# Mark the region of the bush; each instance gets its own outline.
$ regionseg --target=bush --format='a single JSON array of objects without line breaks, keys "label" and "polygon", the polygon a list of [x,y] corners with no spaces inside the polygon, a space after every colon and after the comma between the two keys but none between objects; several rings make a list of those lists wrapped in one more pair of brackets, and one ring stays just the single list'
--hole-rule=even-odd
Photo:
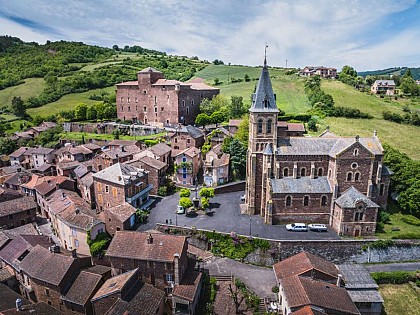
[{"label": "bush", "polygon": [[186,188],[182,188],[180,191],[180,197],[183,198],[189,198],[191,193],[191,191],[190,190]]},{"label": "bush", "polygon": [[90,235],[90,229],[87,234],[87,243],[89,246],[91,255],[94,257],[99,255],[103,253],[108,246],[109,242],[110,242],[111,238],[106,232],[99,233],[94,240],[91,240]]},{"label": "bush", "polygon": [[279,288],[277,285],[272,287],[272,292],[274,293],[278,293],[279,292]]},{"label": "bush", "polygon": [[416,226],[420,226],[420,219],[416,218],[415,216],[409,215],[405,215],[400,219],[404,222],[408,224]]},{"label": "bush", "polygon": [[185,209],[192,207],[193,204],[191,200],[187,197],[182,197],[181,199],[180,197],[179,205],[180,205]]},{"label": "bush", "polygon": [[331,116],[338,117],[352,118],[371,119],[373,118],[373,116],[367,113],[362,112],[358,109],[343,107],[335,107],[331,114]]},{"label": "bush", "polygon": [[311,114],[288,114],[286,115],[282,115],[278,117],[278,120],[281,121],[285,121],[296,120],[304,122],[308,122],[312,116]]},{"label": "bush", "polygon": [[400,233],[397,235],[396,236],[392,236],[392,239],[420,239],[420,232],[418,233],[412,232],[409,232],[405,233]]},{"label": "bush", "polygon": [[159,187],[157,192],[158,196],[166,196],[167,194],[167,190],[168,190],[166,186],[162,186],[160,187]]},{"label": "bush", "polygon": [[392,272],[375,272],[371,273],[372,278],[379,284],[398,284],[407,283],[410,281],[416,281],[418,277],[416,272],[399,271],[396,271]]}]

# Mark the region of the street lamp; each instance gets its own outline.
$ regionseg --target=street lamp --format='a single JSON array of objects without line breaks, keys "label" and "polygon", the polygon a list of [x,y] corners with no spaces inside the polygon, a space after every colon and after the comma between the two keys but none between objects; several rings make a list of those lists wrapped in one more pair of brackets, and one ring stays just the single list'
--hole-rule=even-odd
[{"label": "street lamp", "polygon": [[252,219],[253,218],[249,217],[249,235],[252,236],[251,229],[251,225]]}]

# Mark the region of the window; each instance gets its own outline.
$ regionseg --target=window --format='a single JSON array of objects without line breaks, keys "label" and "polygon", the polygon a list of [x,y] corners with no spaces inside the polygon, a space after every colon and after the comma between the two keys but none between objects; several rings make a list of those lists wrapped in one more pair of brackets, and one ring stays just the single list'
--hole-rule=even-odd
[{"label": "window", "polygon": [[49,291],[49,289],[45,288],[45,294],[46,296],[50,296]]},{"label": "window", "polygon": [[191,105],[194,106],[194,99],[191,100]]},{"label": "window", "polygon": [[283,171],[283,177],[288,177],[289,175],[289,169],[288,168],[284,168]]},{"label": "window", "polygon": [[186,109],[186,113],[188,116],[189,112],[189,107],[187,107]]},{"label": "window", "polygon": [[380,187],[380,193],[379,191],[380,196],[383,196],[384,194],[385,189],[385,185],[383,184],[381,184]]},{"label": "window", "polygon": [[303,205],[304,206],[308,206],[309,204],[309,196],[304,196]]},{"label": "window", "polygon": [[301,177],[307,176],[306,175],[306,168],[301,168],[301,173],[300,171]]},{"label": "window", "polygon": [[352,181],[352,173],[350,172],[348,173],[347,174],[347,181]]},{"label": "window", "polygon": [[292,204],[292,197],[291,196],[287,196],[286,199],[286,206],[291,206]]},{"label": "window", "polygon": [[360,179],[360,172],[356,172],[355,175],[355,181],[359,181]]},{"label": "window", "polygon": [[318,176],[323,176],[323,168],[319,168],[318,171]]},{"label": "window", "polygon": [[263,125],[263,120],[261,119],[259,119],[257,125],[257,133],[260,134],[262,133]]},{"label": "window", "polygon": [[187,140],[188,145],[191,141],[191,139],[189,137]]},{"label": "window", "polygon": [[79,246],[79,241],[78,240],[74,240],[74,245],[77,249]]},{"label": "window", "polygon": [[108,193],[109,193],[109,186],[107,185],[105,185],[105,192]]},{"label": "window", "polygon": [[121,107],[121,111],[124,111],[124,107],[122,105]]},{"label": "window", "polygon": [[145,105],[143,108],[144,112],[147,112],[147,107]]},{"label": "window", "polygon": [[182,103],[182,107],[185,107],[185,100],[183,100]]},{"label": "window", "polygon": [[128,111],[130,112],[131,111],[131,107],[129,105],[128,107]]},{"label": "window", "polygon": [[356,212],[355,215],[355,219],[353,220],[358,221],[363,221],[363,219],[364,213],[362,212]]},{"label": "window", "polygon": [[327,202],[328,202],[327,196],[322,196],[321,201],[321,206],[327,206]]},{"label": "window", "polygon": [[175,138],[174,141],[174,143],[177,143],[177,138]]},{"label": "window", "polygon": [[267,134],[271,134],[272,130],[272,121],[270,118],[268,121],[267,119],[266,128],[266,132]]},{"label": "window", "polygon": [[121,96],[120,101],[123,102],[123,97],[122,98]]},{"label": "window", "polygon": [[354,156],[358,156],[359,154],[359,150],[358,149],[354,149]]},{"label": "window", "polygon": [[155,95],[154,100],[155,105],[157,102],[157,97]]},{"label": "window", "polygon": [[265,98],[263,102],[264,106],[264,108],[268,108],[269,106],[269,100]]},{"label": "window", "polygon": [[158,108],[156,107],[154,107],[154,112],[157,113],[158,112]]},{"label": "window", "polygon": [[135,103],[138,103],[138,99],[139,98],[135,97]]},{"label": "window", "polygon": [[359,165],[355,162],[351,164],[351,168],[354,169],[356,169],[358,166]]},{"label": "window", "polygon": [[174,281],[173,278],[174,278],[173,274],[166,274],[166,282],[173,282]]},{"label": "window", "polygon": [[128,97],[127,100],[128,103],[130,103],[130,97]]},{"label": "window", "polygon": [[328,172],[328,177],[331,178],[332,172],[330,169]]},{"label": "window", "polygon": [[114,198],[117,197],[117,189],[114,187],[112,187],[112,194]]}]

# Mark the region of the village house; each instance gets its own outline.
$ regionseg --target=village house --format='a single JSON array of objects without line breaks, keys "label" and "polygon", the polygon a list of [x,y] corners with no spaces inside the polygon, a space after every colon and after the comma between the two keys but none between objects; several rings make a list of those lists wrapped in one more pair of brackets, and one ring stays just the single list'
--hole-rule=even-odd
[{"label": "village house", "polygon": [[300,311],[303,314],[311,314],[310,310],[315,309],[322,313],[346,315],[360,315],[360,313],[347,292],[345,288],[341,287],[342,281],[342,276],[339,272],[338,268],[333,264],[307,252],[302,252],[298,254],[288,258],[273,265],[274,272],[279,289],[278,295],[279,309],[284,315],[293,314]]},{"label": "village house", "polygon": [[[26,169],[29,169],[29,163],[26,163],[25,159],[25,155],[24,153],[31,148],[22,146],[9,155],[11,166],[17,166],[22,167]],[[25,164],[24,162],[25,160]]]},{"label": "village house", "polygon": [[92,159],[96,154],[96,153],[100,151],[101,147],[97,145],[92,143],[84,144],[76,146],[68,143],[61,148],[56,150],[55,155],[58,162],[69,161],[78,161],[80,162]]},{"label": "village house", "polygon": [[139,160],[144,157],[150,157],[154,159],[158,160],[163,163],[168,167],[171,161],[170,162],[171,152],[171,147],[164,143],[158,143],[134,155],[133,160]]},{"label": "village house", "polygon": [[100,171],[110,166],[114,165],[118,163],[123,163],[127,161],[133,160],[134,153],[127,151],[124,146],[123,148],[111,149],[105,150],[99,154],[95,156],[92,160],[92,168],[96,171]]},{"label": "village house", "polygon": [[222,144],[217,144],[219,145],[214,146],[211,150],[207,152],[205,156],[204,167],[204,183],[208,186],[214,186],[223,184],[229,182],[229,167],[230,155],[221,151]]},{"label": "village house", "polygon": [[108,142],[106,146],[111,150],[127,148],[131,148],[131,152],[132,151],[136,148],[138,148],[138,150],[141,150],[143,144],[138,140],[125,140],[115,139],[109,142]]},{"label": "village house", "polygon": [[163,315],[165,307],[165,293],[161,290],[140,281],[140,276],[137,269],[134,269],[108,279],[91,299],[94,310],[94,314],[128,314],[147,315],[152,314]]},{"label": "village house", "polygon": [[280,137],[295,137],[304,136],[305,130],[306,132],[305,127],[303,123],[291,123],[282,121],[278,121],[277,126],[277,136]]},{"label": "village house", "polygon": [[74,171],[80,164],[81,166],[81,162],[77,161],[61,161],[63,162],[59,162],[56,164],[57,174],[61,176],[68,177],[75,177]]},{"label": "village house", "polygon": [[32,169],[33,168],[37,168],[46,163],[51,164],[55,162],[54,157],[55,157],[54,153],[54,149],[48,148],[39,147],[37,148],[32,148],[30,152],[32,159],[30,164]]},{"label": "village house", "polygon": [[330,68],[322,66],[307,66],[301,70],[300,73],[301,76],[311,76],[318,75],[324,78],[336,78],[337,76],[337,69],[335,68]]},{"label": "village house", "polygon": [[8,229],[34,222],[36,217],[37,209],[37,205],[33,197],[25,196],[24,197],[2,202],[0,204],[0,228]]},{"label": "village house", "polygon": [[55,253],[37,244],[23,259],[20,264],[21,278],[19,279],[23,296],[35,302],[43,302],[48,304],[59,310],[66,310],[62,302],[61,297],[65,295],[71,284],[76,278],[81,269],[86,268],[91,266],[91,257],[81,257],[67,256],[59,253]]},{"label": "village house", "polygon": [[150,124],[161,126],[164,124],[171,125],[175,125],[179,123],[186,125],[194,123],[196,117],[199,112],[199,105],[204,98],[210,99],[219,93],[219,89],[204,84],[202,80],[193,80],[187,83],[175,80],[167,80],[161,72],[153,68],[149,67],[138,72],[137,81],[124,82],[116,85],[116,95],[117,117],[121,120],[135,123]]},{"label": "village house", "polygon": [[172,152],[171,154],[173,158],[180,152],[192,147],[199,148],[204,144],[205,140],[204,133],[199,129],[193,126],[187,125],[189,126],[179,126],[176,128],[174,133],[170,133],[169,136],[171,142],[171,146]]},{"label": "village house", "polygon": [[93,176],[94,172],[92,170],[92,165],[89,163],[79,165],[74,171],[73,170],[76,180],[77,190],[85,201],[90,204],[92,208],[95,208],[95,195],[93,183]]},{"label": "village house", "polygon": [[21,186],[22,185],[28,183],[31,179],[33,174],[28,171],[24,170],[20,170],[11,174],[5,179],[4,183],[4,187],[9,188],[7,189],[22,191]]},{"label": "village house", "polygon": [[222,144],[225,138],[233,136],[234,135],[230,133],[229,130],[223,127],[219,127],[214,129],[213,129],[205,136],[206,140],[207,144],[208,143],[213,147],[217,145]]},{"label": "village house", "polygon": [[94,174],[93,176],[97,211],[101,212],[112,207],[120,205],[126,202],[130,203],[134,208],[143,208],[148,205],[149,197],[149,193],[153,187],[148,181],[148,175],[145,171],[130,165],[117,163]]},{"label": "village house", "polygon": [[66,249],[70,251],[75,250],[79,253],[88,256],[90,255],[90,249],[87,241],[88,235],[92,241],[101,233],[105,232],[105,225],[98,217],[95,211],[91,209],[90,205],[87,203],[75,192],[62,189],[58,189],[51,194],[46,201],[46,205],[49,215],[52,227],[60,241],[61,245]]},{"label": "village house", "polygon": [[393,95],[395,94],[395,90],[396,86],[394,80],[376,80],[371,87],[371,93],[374,94]]},{"label": "village house", "polygon": [[195,147],[191,147],[179,152],[179,153],[174,156],[174,162],[175,172],[174,176],[176,182],[185,185],[196,185],[202,166],[201,150]]},{"label": "village house", "polygon": [[23,194],[19,191],[9,189],[5,187],[0,187],[0,203],[2,202],[11,200],[19,198],[23,196]]},{"label": "village house", "polygon": [[138,168],[143,169],[148,173],[148,178],[149,184],[151,184],[153,188],[149,191],[151,195],[157,195],[159,187],[166,185],[166,179],[167,175],[166,170],[168,169],[168,165],[160,160],[147,156],[145,156],[139,159],[127,162],[125,163],[134,166]]},{"label": "village house", "polygon": [[[372,137],[338,137],[327,130],[318,137],[305,137],[278,133],[277,119],[279,111],[276,104],[267,65],[265,60],[261,76],[252,99],[249,121],[249,140],[247,162],[247,176],[245,200],[248,214],[260,214],[267,224],[282,224],[291,222],[316,223],[330,224],[333,229],[341,235],[362,236],[374,234],[376,225],[375,209],[380,207],[385,208],[387,203],[387,196],[390,180],[390,172],[383,163],[383,149],[375,131]],[[341,204],[339,197],[345,194],[354,199],[350,204],[357,203],[356,208],[347,206],[348,202]],[[362,193],[371,203],[358,204],[355,198]],[[351,186],[360,193],[346,193]],[[348,213],[346,217],[341,216],[337,222],[340,211]]]},{"label": "village house", "polygon": [[106,230],[111,236],[115,235],[116,231],[125,230],[129,230],[133,228],[135,224],[136,216],[136,211],[137,209],[130,204],[126,202],[108,208],[104,211],[100,212],[98,216],[106,225]]}]

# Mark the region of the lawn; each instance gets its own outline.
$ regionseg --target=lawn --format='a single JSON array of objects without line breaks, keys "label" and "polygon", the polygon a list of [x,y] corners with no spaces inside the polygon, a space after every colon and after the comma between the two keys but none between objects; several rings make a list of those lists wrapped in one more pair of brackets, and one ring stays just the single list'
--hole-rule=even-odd
[{"label": "lawn", "polygon": [[22,120],[18,119],[20,120],[15,120],[10,122],[11,128],[5,131],[10,134],[15,132],[17,131],[21,131],[21,129],[20,127],[22,123],[24,126],[23,130],[27,129],[25,128],[30,126],[34,125],[33,124],[25,120]]},{"label": "lawn", "polygon": [[383,284],[379,286],[379,290],[384,300],[384,305],[385,311],[387,315],[398,315],[402,314],[419,315],[420,313],[420,297],[410,285],[411,284]]},{"label": "lawn", "polygon": [[[420,234],[420,226],[412,225],[405,222],[403,220],[404,217],[409,217],[409,215],[405,215],[399,212],[391,214],[390,218],[390,222],[384,226],[384,232],[374,234],[379,238],[386,239],[393,238],[399,238],[399,235],[406,234]],[[393,229],[397,229],[398,227],[399,231],[393,231]],[[392,208],[392,203],[391,206]]]},{"label": "lawn", "polygon": [[[82,137],[83,135],[86,142],[90,139],[97,140],[114,140],[114,136],[111,134],[97,134],[93,133],[73,132],[64,132],[60,134],[60,139],[73,140],[78,141],[82,141]],[[161,137],[165,135],[167,133],[157,133],[159,134],[144,136],[132,136],[120,135],[119,139],[122,140],[142,140],[153,139]]]},{"label": "lawn", "polygon": [[32,96],[36,96],[43,91],[45,86],[45,82],[43,78],[29,78],[24,80],[25,83],[15,86],[9,87],[0,91],[0,108],[5,107],[10,107],[13,97],[18,97],[19,96],[24,100]]},{"label": "lawn", "polygon": [[103,91],[108,92],[110,95],[115,92],[115,86],[107,87],[106,88],[96,89],[81,93],[77,93],[69,94],[65,95],[57,101],[45,105],[40,107],[27,109],[27,112],[32,116],[40,115],[41,116],[46,116],[59,113],[61,111],[68,111],[73,109],[80,103],[84,103],[90,106],[94,104],[99,101],[91,100],[90,101],[89,96],[94,94],[99,95]]}]

